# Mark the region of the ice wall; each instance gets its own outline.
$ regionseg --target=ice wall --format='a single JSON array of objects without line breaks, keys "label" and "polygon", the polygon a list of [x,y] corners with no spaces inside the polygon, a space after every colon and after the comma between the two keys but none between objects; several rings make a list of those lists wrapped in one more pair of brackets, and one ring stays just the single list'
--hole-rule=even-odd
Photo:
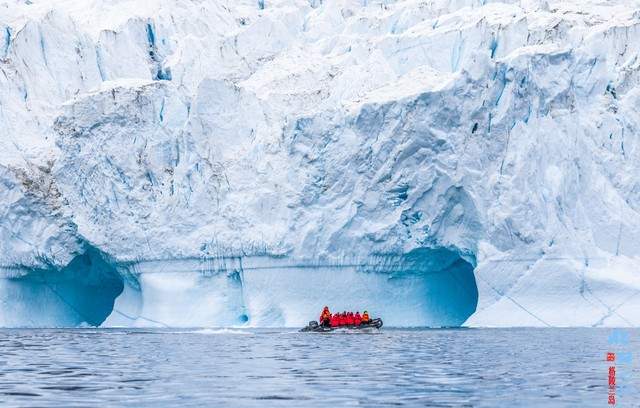
[{"label": "ice wall", "polygon": [[[138,2],[4,1],[0,3],[0,268],[7,298],[0,308],[1,325],[61,325],[94,324],[121,325],[299,325],[314,317],[324,304],[340,309],[366,307],[397,325],[537,325],[637,326],[640,314],[639,229],[638,139],[640,3],[636,1],[355,1],[317,2],[287,0],[195,3],[181,0]],[[83,272],[109,281],[94,308],[82,301],[96,286],[85,280]],[[43,284],[50,277],[65,288],[65,303]],[[99,274],[78,259],[99,259],[106,264]],[[28,310],[52,310],[34,320]]]},{"label": "ice wall", "polygon": [[104,324],[120,326],[180,326],[191,327],[223,325],[276,326],[296,327],[304,325],[315,316],[325,303],[335,310],[368,310],[378,316],[384,316],[386,324],[400,326],[459,326],[475,311],[478,294],[473,272],[473,266],[450,251],[422,249],[401,258],[384,258],[370,259],[369,263],[359,262],[324,265],[307,261],[268,257],[243,257],[224,259],[187,259],[168,261],[146,261],[124,266],[126,279],[124,292],[116,301],[113,312]]}]

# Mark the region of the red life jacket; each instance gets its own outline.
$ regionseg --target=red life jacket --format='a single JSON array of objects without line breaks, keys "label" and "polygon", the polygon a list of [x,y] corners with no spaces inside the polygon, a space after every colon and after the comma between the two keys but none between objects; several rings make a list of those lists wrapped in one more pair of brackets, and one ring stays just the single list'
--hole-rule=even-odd
[{"label": "red life jacket", "polygon": [[353,325],[355,324],[354,317],[352,313],[349,313],[347,316],[347,325]]},{"label": "red life jacket", "polygon": [[344,314],[341,314],[340,317],[340,326],[343,326],[347,324],[346,317]]},{"label": "red life jacket", "polygon": [[357,327],[358,326],[361,324],[362,319],[359,313],[357,312],[354,317],[354,323]]},{"label": "red life jacket", "polygon": [[330,322],[330,326],[333,327],[338,327],[340,322],[339,321],[339,315],[337,314],[335,314],[331,317]]}]

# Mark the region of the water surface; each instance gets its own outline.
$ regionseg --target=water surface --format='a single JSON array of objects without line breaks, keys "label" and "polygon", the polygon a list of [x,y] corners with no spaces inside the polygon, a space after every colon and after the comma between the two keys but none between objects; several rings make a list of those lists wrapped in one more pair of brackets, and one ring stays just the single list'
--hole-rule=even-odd
[{"label": "water surface", "polygon": [[[607,339],[611,329],[489,329],[397,330],[384,328],[379,334],[329,334],[299,333],[292,329],[239,330],[235,329],[152,330],[146,329],[102,329],[0,330],[0,403],[6,407],[40,406],[211,406],[282,407],[389,406],[491,407],[500,406],[607,406],[608,370],[605,354],[613,349]],[[618,406],[638,406],[640,396],[636,391],[618,399]],[[625,349],[639,350],[640,331],[628,330],[632,341]],[[636,385],[640,377],[637,368],[631,377]]]}]

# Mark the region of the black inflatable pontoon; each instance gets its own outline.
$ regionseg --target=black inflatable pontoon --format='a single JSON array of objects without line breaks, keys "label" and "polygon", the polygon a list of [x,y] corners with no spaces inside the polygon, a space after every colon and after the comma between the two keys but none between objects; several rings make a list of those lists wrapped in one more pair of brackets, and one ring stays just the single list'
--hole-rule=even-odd
[{"label": "black inflatable pontoon", "polygon": [[317,321],[310,321],[308,325],[300,330],[302,332],[329,332],[342,329],[352,330],[375,329],[379,329],[383,326],[383,322],[380,318],[376,318],[365,324],[361,324],[358,326],[353,325],[334,327],[327,327],[319,325]]}]

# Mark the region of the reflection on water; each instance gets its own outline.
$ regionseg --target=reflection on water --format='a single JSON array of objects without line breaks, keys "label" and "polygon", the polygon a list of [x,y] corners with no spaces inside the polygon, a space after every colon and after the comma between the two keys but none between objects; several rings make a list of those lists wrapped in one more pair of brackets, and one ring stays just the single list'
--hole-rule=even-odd
[{"label": "reflection on water", "polygon": [[[607,406],[607,329],[517,329],[383,330],[377,334],[328,334],[298,333],[290,329],[274,330],[203,329],[183,330],[87,329],[67,330],[0,330],[0,400],[3,406],[97,406],[130,404],[136,406],[291,406],[452,406]],[[621,406],[640,400],[640,394],[634,392],[617,400]],[[633,350],[638,350],[639,330],[630,330]],[[640,378],[637,370],[631,377],[636,384]]]}]

